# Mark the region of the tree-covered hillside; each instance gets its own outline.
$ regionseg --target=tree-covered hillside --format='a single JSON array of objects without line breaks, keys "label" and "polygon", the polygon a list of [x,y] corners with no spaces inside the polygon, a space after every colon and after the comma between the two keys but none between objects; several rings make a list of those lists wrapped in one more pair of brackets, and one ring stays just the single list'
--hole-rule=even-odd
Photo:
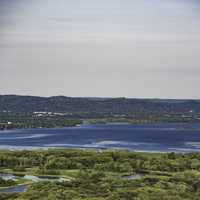
[{"label": "tree-covered hillside", "polygon": [[107,113],[118,114],[139,113],[143,112],[148,113],[175,113],[196,112],[200,112],[200,100],[176,100],[144,99],[139,99],[117,98],[76,98],[60,96],[50,97],[21,96],[13,95],[0,95],[0,111],[23,112],[33,112],[37,111],[50,112],[68,112],[75,113],[79,112],[96,113]]},{"label": "tree-covered hillside", "polygon": [[0,95],[0,129],[25,128],[50,127],[56,127],[73,126],[84,122],[91,123],[123,122],[133,123],[133,124],[156,123],[169,123],[173,122],[178,123],[200,123],[200,100],[185,100],[151,99],[138,99],[116,98],[76,98],[60,96],[50,97],[21,96],[13,95]]}]

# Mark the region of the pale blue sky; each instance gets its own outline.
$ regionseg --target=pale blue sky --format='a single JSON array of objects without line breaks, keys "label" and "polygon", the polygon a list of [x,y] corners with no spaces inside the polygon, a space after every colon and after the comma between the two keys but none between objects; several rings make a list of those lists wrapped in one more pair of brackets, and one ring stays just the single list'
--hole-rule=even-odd
[{"label": "pale blue sky", "polygon": [[47,96],[56,95],[79,96],[104,96],[117,97],[115,96],[166,98],[200,98],[198,87],[200,83],[200,4],[198,0],[57,0],[0,0],[0,94],[6,94],[11,93]]}]

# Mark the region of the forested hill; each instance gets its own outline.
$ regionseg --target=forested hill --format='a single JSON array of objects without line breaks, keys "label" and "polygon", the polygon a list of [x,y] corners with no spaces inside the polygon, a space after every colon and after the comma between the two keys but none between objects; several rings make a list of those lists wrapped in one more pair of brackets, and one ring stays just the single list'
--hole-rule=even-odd
[{"label": "forested hill", "polygon": [[60,96],[48,97],[25,96],[9,95],[0,95],[0,112],[4,111],[19,112],[62,112],[75,113],[79,112],[98,113],[124,114],[131,113],[139,112],[146,113],[153,113],[157,112],[164,113],[185,113],[183,112],[200,113],[200,100],[183,100],[145,99],[139,99],[117,98],[76,98]]}]

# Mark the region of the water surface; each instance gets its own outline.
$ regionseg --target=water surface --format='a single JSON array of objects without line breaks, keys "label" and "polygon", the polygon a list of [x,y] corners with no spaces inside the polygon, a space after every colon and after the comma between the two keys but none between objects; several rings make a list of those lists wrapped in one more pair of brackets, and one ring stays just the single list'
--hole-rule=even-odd
[{"label": "water surface", "polygon": [[19,186],[15,186],[7,188],[0,188],[0,193],[18,193],[25,192],[27,189],[27,185],[17,185]]},{"label": "water surface", "polygon": [[98,125],[83,125],[79,127],[44,129],[24,129],[0,131],[0,148],[23,149],[58,147],[75,148],[87,148],[110,149],[108,148],[126,149],[138,151],[169,152],[185,152],[200,151],[200,124],[159,124],[141,125],[119,124],[102,124]]}]

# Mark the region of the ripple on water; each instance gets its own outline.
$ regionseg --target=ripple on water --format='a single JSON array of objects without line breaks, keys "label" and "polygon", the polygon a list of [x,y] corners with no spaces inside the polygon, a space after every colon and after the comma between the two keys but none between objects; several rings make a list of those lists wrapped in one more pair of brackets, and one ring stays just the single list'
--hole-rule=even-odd
[{"label": "ripple on water", "polygon": [[33,134],[31,135],[17,136],[12,136],[12,135],[9,137],[5,137],[1,136],[0,138],[3,140],[11,140],[22,139],[26,139],[41,138],[50,136],[50,134]]}]

